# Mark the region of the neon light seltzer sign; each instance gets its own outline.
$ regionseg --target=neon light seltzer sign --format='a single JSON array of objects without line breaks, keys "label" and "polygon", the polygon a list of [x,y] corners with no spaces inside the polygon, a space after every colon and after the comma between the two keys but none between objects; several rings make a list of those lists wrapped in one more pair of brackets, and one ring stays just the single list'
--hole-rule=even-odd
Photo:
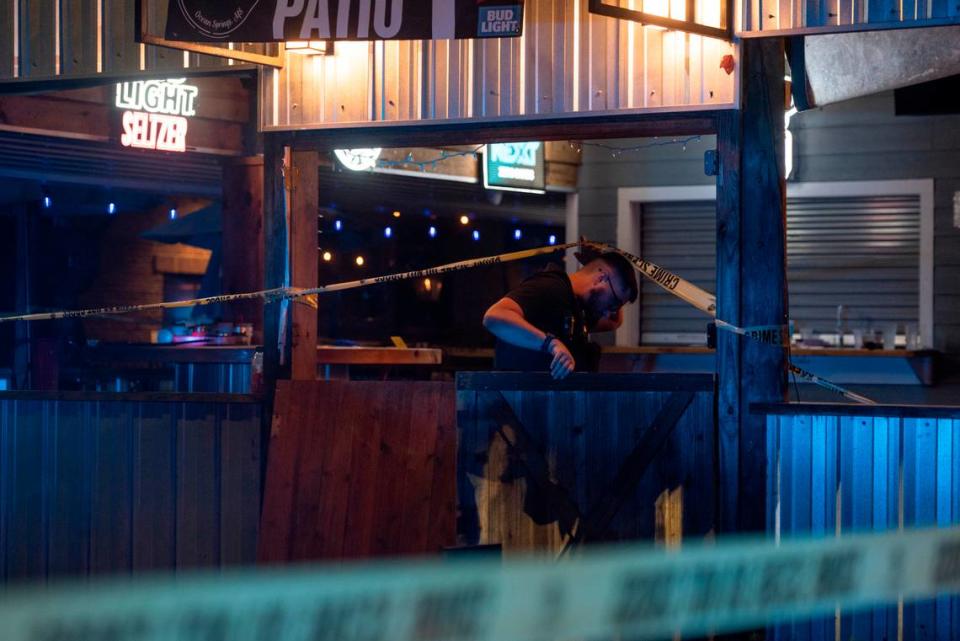
[{"label": "neon light seltzer sign", "polygon": [[198,93],[198,87],[185,84],[185,78],[166,80],[151,80],[120,83],[116,87],[116,106],[123,110],[121,144],[126,147],[177,152],[186,152],[186,136],[188,128],[188,117],[195,116]]}]

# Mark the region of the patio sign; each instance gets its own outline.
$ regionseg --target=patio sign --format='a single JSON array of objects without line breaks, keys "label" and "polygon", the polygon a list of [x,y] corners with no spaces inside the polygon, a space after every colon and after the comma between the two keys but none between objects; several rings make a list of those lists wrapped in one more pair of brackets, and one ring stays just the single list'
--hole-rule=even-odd
[{"label": "patio sign", "polygon": [[170,0],[166,33],[166,39],[190,42],[263,42],[329,40],[389,40],[517,37],[522,34],[524,0]]}]

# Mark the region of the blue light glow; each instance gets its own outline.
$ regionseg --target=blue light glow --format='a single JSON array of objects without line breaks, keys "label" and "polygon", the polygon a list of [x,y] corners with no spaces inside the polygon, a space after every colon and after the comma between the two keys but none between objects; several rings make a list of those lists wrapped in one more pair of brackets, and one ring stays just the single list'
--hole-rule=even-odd
[{"label": "blue light glow", "polygon": [[514,230],[514,234],[513,235],[515,240],[519,240],[522,238],[522,234],[521,230],[518,228]]},{"label": "blue light glow", "polygon": [[169,216],[170,220],[172,220],[176,219],[177,215],[177,211],[174,207],[169,210]]},{"label": "blue light glow", "polygon": [[555,235],[551,234],[549,237],[548,241],[549,245],[555,245],[557,241],[557,239]]},{"label": "blue light glow", "polygon": [[111,202],[109,204],[108,202],[107,210],[108,214],[112,215],[116,213],[116,207],[115,203]]},{"label": "blue light glow", "polygon": [[52,207],[52,201],[51,197],[47,196],[43,196],[43,204],[44,208],[48,208],[48,209]]},{"label": "blue light glow", "polygon": [[430,226],[428,232],[428,233],[431,238],[435,238],[437,234],[437,231],[435,226]]},{"label": "blue light glow", "polygon": [[472,232],[473,240],[478,241],[480,240],[480,234],[478,230],[475,230]]},{"label": "blue light glow", "polygon": [[336,219],[334,223],[334,227],[336,231],[341,231],[342,229],[342,222],[340,219]]},{"label": "blue light glow", "polygon": [[384,230],[384,236],[387,238],[391,238],[392,234],[392,228],[388,226]]}]

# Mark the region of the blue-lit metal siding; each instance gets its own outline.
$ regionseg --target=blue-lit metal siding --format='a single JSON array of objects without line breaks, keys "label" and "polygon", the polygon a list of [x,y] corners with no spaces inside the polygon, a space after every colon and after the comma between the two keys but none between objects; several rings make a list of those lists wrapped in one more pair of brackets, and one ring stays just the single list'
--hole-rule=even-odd
[{"label": "blue-lit metal siding", "polygon": [[[960,524],[960,419],[798,415],[794,416],[770,416],[767,420],[768,453],[770,458],[768,485],[768,530],[783,537],[812,534],[830,536],[852,531],[874,531],[936,526],[943,527]],[[901,638],[898,632],[898,606],[879,608],[857,614],[841,613],[838,627],[834,617],[794,622],[772,628],[773,639],[960,639],[960,597],[943,597],[932,600],[903,604]]]}]

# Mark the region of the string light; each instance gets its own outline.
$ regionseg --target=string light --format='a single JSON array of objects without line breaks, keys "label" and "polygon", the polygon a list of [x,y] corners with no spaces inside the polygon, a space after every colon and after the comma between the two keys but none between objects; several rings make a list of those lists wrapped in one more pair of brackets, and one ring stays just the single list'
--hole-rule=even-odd
[{"label": "string light", "polygon": [[[649,142],[632,146],[622,147],[601,143],[581,141],[568,141],[569,149],[582,153],[584,147],[595,147],[610,151],[612,158],[618,158],[624,154],[636,152],[649,148],[676,145],[681,145],[684,151],[689,143],[701,141],[701,136],[697,135],[682,139],[673,138],[668,140],[661,140],[655,136],[653,142]],[[390,160],[381,158],[376,160],[376,167],[386,168],[402,166],[415,166],[421,171],[436,168],[438,164],[447,160],[462,157],[468,157],[477,158],[484,145],[479,145],[470,150],[457,152],[441,151],[440,155],[420,161],[415,161],[411,151],[402,160]],[[394,217],[399,217],[398,212],[394,212]]]},{"label": "string light", "polygon": [[469,217],[466,215],[461,215],[460,219],[459,219],[461,224],[463,225],[467,225],[471,222],[470,221]]},{"label": "string light", "polygon": [[361,266],[362,267],[364,265],[365,261],[364,256],[360,255],[356,257],[355,262],[357,266]]},{"label": "string light", "polygon": [[52,199],[47,188],[43,186],[42,191],[42,199],[43,207],[48,209],[52,207]]},{"label": "string light", "polygon": [[428,230],[428,234],[431,238],[435,238],[437,234],[437,231],[435,226],[430,226]]},{"label": "string light", "polygon": [[334,223],[334,227],[336,231],[341,231],[342,229],[342,222],[340,219],[336,219]]},{"label": "string light", "polygon": [[551,245],[555,245],[557,240],[556,236],[552,234],[551,234],[548,239],[548,244]]},{"label": "string light", "polygon": [[461,157],[468,157],[477,158],[478,154],[484,145],[479,145],[472,149],[458,152],[441,151],[439,156],[430,158],[420,161],[415,161],[412,152],[408,152],[406,156],[401,160],[391,160],[380,158],[376,161],[376,166],[384,168],[403,166],[413,166],[418,167],[420,171],[426,171],[427,168],[436,168],[438,163],[451,159]]},{"label": "string light", "polygon": [[388,239],[392,237],[392,228],[388,226],[389,227],[385,227],[384,232],[384,236]]},{"label": "string light", "polygon": [[331,261],[333,257],[331,252],[327,251],[323,252],[322,257],[323,261],[327,262]]},{"label": "string light", "polygon": [[169,211],[169,216],[170,220],[175,220],[177,217],[177,212],[176,208],[171,208]]},{"label": "string light", "polygon": [[480,232],[477,230],[473,230],[472,235],[474,241],[479,241],[480,239]]},{"label": "string light", "polygon": [[515,229],[513,235],[515,240],[520,240],[522,237],[522,233],[521,231],[519,228]]},{"label": "string light", "polygon": [[111,215],[115,214],[116,212],[116,207],[115,203],[111,202],[109,202],[107,208],[107,213]]},{"label": "string light", "polygon": [[401,212],[397,210],[392,212],[392,214],[394,218],[398,218],[401,216]]},{"label": "string light", "polygon": [[[696,135],[681,139],[674,138],[667,140],[661,140],[656,136],[653,142],[649,142],[627,147],[623,147],[592,142],[580,142],[580,146],[591,146],[609,151],[612,158],[617,158],[626,153],[636,152],[650,148],[674,145],[680,145],[685,152],[688,144],[701,141],[701,136]],[[573,148],[573,142],[570,147]]]}]

